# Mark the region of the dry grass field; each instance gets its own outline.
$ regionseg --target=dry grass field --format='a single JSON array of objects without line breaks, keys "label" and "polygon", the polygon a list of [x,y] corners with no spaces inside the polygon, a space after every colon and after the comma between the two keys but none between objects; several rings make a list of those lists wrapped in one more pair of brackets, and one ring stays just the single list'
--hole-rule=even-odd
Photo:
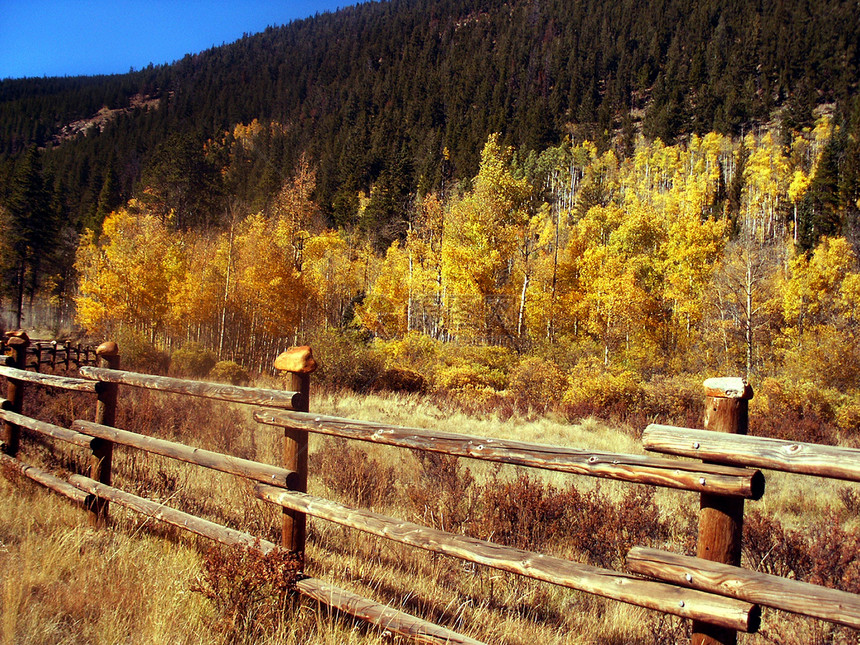
[{"label": "dry grass field", "polygon": [[[112,530],[91,529],[84,510],[9,471],[0,480],[0,634],[1,644],[118,643],[397,643],[390,635],[285,594],[237,552],[213,549],[208,542],[111,506]],[[622,570],[625,551],[635,543],[689,553],[694,545],[698,497],[693,494],[427,455],[392,448],[311,437],[310,493],[451,531]],[[306,573],[492,644],[535,645],[684,643],[688,638],[688,625],[677,619],[388,542],[317,520],[310,520]],[[770,475],[764,500],[748,503],[745,566],[858,591],[860,576],[858,517],[860,490],[854,485]],[[312,410],[327,414],[475,434],[629,453],[642,453],[630,428],[613,428],[591,418],[576,424],[541,414],[468,414],[419,395],[318,393],[312,398]],[[114,483],[120,488],[276,541],[281,512],[254,497],[248,485],[236,478],[119,447],[114,454]],[[126,389],[122,390],[117,426],[273,464],[279,463],[282,437],[277,428],[254,423],[249,408]],[[857,643],[860,635],[852,630],[765,610],[761,633],[740,638],[748,644]],[[92,404],[86,397],[37,393],[27,399],[24,412],[41,409],[40,417],[67,426],[73,418],[92,418]],[[62,472],[83,471],[85,455],[24,435],[21,459]]]}]

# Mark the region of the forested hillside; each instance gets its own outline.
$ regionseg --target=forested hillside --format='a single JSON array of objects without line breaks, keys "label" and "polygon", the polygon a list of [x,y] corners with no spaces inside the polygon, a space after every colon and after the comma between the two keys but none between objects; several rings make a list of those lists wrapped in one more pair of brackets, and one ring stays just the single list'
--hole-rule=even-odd
[{"label": "forested hillside", "polygon": [[[139,182],[173,134],[188,134],[198,145],[252,119],[282,124],[238,195],[254,208],[264,205],[305,151],[320,169],[316,199],[333,225],[355,223],[358,190],[390,193],[389,201],[475,175],[480,148],[490,133],[500,132],[504,143],[529,151],[559,143],[566,135],[594,140],[602,150],[613,143],[629,153],[636,128],[669,144],[692,133],[740,134],[754,125],[777,119],[785,131],[813,125],[812,109],[822,102],[844,104],[857,88],[860,72],[856,4],[849,1],[733,3],[684,0],[644,3],[623,0],[474,2],[462,0],[428,2],[397,1],[367,4],[297,22],[186,58],[174,64],[114,77],[10,80],[0,83],[0,150],[6,160],[22,153],[30,143],[51,148],[46,156],[64,213],[77,227],[96,211],[101,190],[112,169],[120,196],[126,200],[142,188]],[[132,108],[105,126],[103,131],[57,145],[64,125],[94,116],[102,108],[130,108],[135,96],[161,100],[157,109]],[[398,204],[379,198],[376,216],[383,219],[403,219]],[[205,223],[222,221],[223,212],[206,213]],[[236,186],[223,186],[222,195],[236,196]]]},{"label": "forested hillside", "polygon": [[[860,62],[856,5],[843,1],[816,3],[626,2],[395,2],[366,4],[290,24],[163,66],[114,77],[14,80],[0,82],[0,194],[6,295],[23,313],[28,296],[50,295],[62,302],[77,296],[79,322],[95,334],[133,332],[146,341],[176,346],[193,340],[262,368],[273,348],[333,327],[389,342],[404,338],[506,346],[510,351],[540,353],[564,373],[581,362],[642,375],[721,370],[768,374],[789,366],[810,376],[817,370],[845,387],[860,387],[860,373],[824,349],[811,360],[812,338],[824,338],[856,357],[857,252],[860,247]],[[487,373],[461,377],[492,391],[506,387],[506,370],[485,365]]]}]

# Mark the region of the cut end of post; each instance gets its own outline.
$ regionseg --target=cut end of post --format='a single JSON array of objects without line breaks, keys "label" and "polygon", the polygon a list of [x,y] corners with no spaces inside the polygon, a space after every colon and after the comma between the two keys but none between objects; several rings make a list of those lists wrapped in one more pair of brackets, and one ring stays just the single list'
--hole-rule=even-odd
[{"label": "cut end of post", "polygon": [[18,330],[16,331],[9,331],[5,334],[8,338],[6,344],[9,346],[24,346],[29,345],[30,341],[29,336],[22,330]]},{"label": "cut end of post", "polygon": [[118,355],[119,352],[117,343],[113,341],[107,341],[100,344],[96,350],[96,354],[100,357],[107,358],[119,356]]},{"label": "cut end of post", "polygon": [[315,371],[318,365],[313,356],[311,346],[299,346],[293,347],[280,354],[276,359],[274,365],[277,370],[287,372],[301,374],[309,374]]},{"label": "cut end of post", "polygon": [[737,377],[708,378],[704,383],[705,395],[712,397],[742,399],[749,400],[753,398],[753,389],[744,378]]}]

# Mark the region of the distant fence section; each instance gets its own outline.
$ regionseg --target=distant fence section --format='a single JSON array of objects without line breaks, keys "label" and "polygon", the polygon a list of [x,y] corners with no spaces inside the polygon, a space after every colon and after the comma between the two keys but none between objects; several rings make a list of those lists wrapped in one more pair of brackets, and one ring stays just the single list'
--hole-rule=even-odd
[{"label": "distant fence section", "polygon": [[[253,481],[256,496],[283,509],[280,547],[304,555],[307,517],[311,516],[406,545],[692,620],[694,643],[735,643],[738,633],[758,630],[762,605],[860,629],[860,596],[740,568],[740,552],[745,501],[759,500],[765,493],[765,479],[759,468],[859,481],[859,451],[746,437],[751,388],[739,379],[712,379],[705,383],[706,409],[705,430],[652,425],[642,434],[645,449],[675,457],[613,454],[338,418],[310,413],[310,379],[316,365],[309,347],[293,348],[279,356],[275,366],[287,376],[287,391],[245,388],[132,373],[119,370],[119,351],[114,343],[103,343],[95,351],[103,366],[87,366],[88,351],[80,361],[82,378],[25,372],[28,339],[15,336],[7,341],[11,365],[0,369],[7,382],[7,399],[1,404],[3,463],[87,508],[93,524],[104,524],[110,502],[224,544],[272,551],[276,544],[111,487],[111,456],[115,444],[227,473]],[[696,557],[636,546],[627,555],[628,571],[614,571],[443,531],[341,504],[308,494],[308,434],[312,432],[367,442],[631,483],[685,490],[698,495],[699,527]],[[256,421],[284,429],[284,463],[277,467],[114,428],[119,386],[150,389],[182,396],[196,396],[255,406]],[[419,643],[475,643],[479,641],[312,578],[303,579],[296,585],[301,594]],[[67,429],[20,415],[22,388],[34,385],[93,393],[97,399],[95,420],[77,420]],[[62,478],[17,460],[21,428],[90,452],[90,472]],[[69,349],[55,350],[71,363]],[[43,349],[34,366],[43,365]]]},{"label": "distant fence section", "polygon": [[95,365],[98,359],[95,346],[87,343],[74,342],[69,340],[32,341],[21,332],[14,332],[5,336],[0,337],[0,353],[15,357],[15,339],[26,339],[25,350],[25,364],[24,369],[32,369],[39,372],[46,367],[67,369],[77,368],[87,365]]}]

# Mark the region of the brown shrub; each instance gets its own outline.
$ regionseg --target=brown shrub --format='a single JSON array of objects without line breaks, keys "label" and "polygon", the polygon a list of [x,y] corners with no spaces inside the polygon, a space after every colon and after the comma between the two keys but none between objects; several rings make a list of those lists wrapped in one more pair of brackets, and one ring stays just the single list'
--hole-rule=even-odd
[{"label": "brown shrub", "polygon": [[198,344],[192,343],[173,352],[170,357],[169,374],[176,377],[195,378],[201,378],[207,375],[217,362],[217,358],[214,352]]},{"label": "brown shrub", "polygon": [[476,501],[474,479],[469,468],[462,469],[459,458],[442,454],[415,450],[413,453],[420,466],[416,480],[407,486],[405,492],[415,520],[432,527],[451,532],[457,532],[465,525],[472,520]]},{"label": "brown shrub", "polygon": [[637,410],[642,404],[644,396],[642,382],[636,374],[628,370],[607,369],[593,360],[586,360],[580,362],[571,374],[570,385],[563,398],[566,416],[572,420],[593,416],[609,420],[624,421],[632,411]]},{"label": "brown shrub", "polygon": [[240,386],[247,386],[251,380],[247,370],[234,361],[226,360],[215,363],[208,373],[208,378],[213,381],[227,383]]},{"label": "brown shrub", "polygon": [[328,329],[316,330],[309,342],[314,348],[314,355],[320,368],[314,373],[314,384],[335,389],[344,388],[359,392],[365,391],[376,378],[384,371],[385,363],[383,355],[368,345],[368,339],[359,332],[344,330]]},{"label": "brown shrub", "polygon": [[573,508],[581,502],[581,497],[575,488],[560,490],[551,485],[545,485],[531,474],[521,473],[512,481],[503,481],[495,472],[487,482],[479,487],[480,511],[474,522],[475,529],[482,538],[506,545],[528,550],[536,550],[549,543],[569,536],[573,529]]},{"label": "brown shrub", "polygon": [[860,535],[845,530],[838,514],[830,514],[824,520],[813,523],[803,531],[788,530],[776,519],[754,510],[745,517],[743,551],[749,562],[749,566],[758,571],[787,578],[791,578],[855,593],[860,592]]},{"label": "brown shrub", "polygon": [[381,374],[370,383],[368,390],[372,392],[383,391],[403,392],[412,393],[422,393],[426,391],[427,387],[427,381],[423,375],[411,369],[396,366],[384,370]]},{"label": "brown shrub", "polygon": [[646,488],[631,490],[618,502],[614,502],[598,488],[582,493],[572,485],[562,490],[528,474],[521,474],[511,481],[502,481],[495,474],[479,490],[479,511],[474,523],[474,532],[482,538],[528,550],[541,550],[550,545],[572,548],[586,556],[589,562],[598,566],[617,568],[622,567],[628,550],[635,545],[655,545],[669,539],[670,525],[662,519],[655,503],[653,490]]},{"label": "brown shrub", "polygon": [[511,372],[509,380],[509,390],[520,404],[542,412],[554,408],[561,400],[568,386],[567,376],[562,371],[554,362],[535,357],[528,357],[521,360],[517,366]]},{"label": "brown shrub", "polygon": [[332,492],[337,494],[345,503],[365,508],[391,501],[395,496],[396,475],[394,467],[384,465],[369,457],[363,449],[342,438],[327,438],[319,451],[310,455],[310,471],[320,476],[325,486]]},{"label": "brown shrub", "polygon": [[202,594],[212,602],[217,612],[212,627],[224,635],[230,643],[251,642],[263,637],[278,625],[295,592],[295,586],[301,575],[301,560],[293,553],[280,549],[276,549],[266,554],[254,548],[223,547],[215,545],[206,553],[201,574],[190,589]]},{"label": "brown shrub", "polygon": [[756,394],[750,405],[750,414],[752,421],[750,428],[750,434],[794,441],[800,441],[832,445],[837,443],[837,428],[835,424],[835,410],[833,402],[827,392],[814,387],[810,384],[798,384],[782,381],[772,378],[766,378],[756,390]]}]

